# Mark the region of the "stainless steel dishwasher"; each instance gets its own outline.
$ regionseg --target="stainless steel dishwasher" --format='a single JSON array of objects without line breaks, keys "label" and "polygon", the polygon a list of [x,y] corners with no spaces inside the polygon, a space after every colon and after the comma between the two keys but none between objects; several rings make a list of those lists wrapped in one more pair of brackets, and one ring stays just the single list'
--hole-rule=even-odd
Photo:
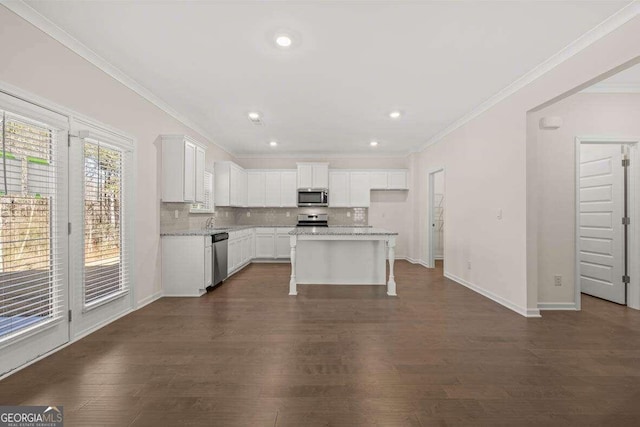
[{"label": "stainless steel dishwasher", "polygon": [[213,235],[213,286],[217,285],[224,281],[227,277],[228,271],[227,272],[228,252],[228,243],[229,233],[218,233]]}]

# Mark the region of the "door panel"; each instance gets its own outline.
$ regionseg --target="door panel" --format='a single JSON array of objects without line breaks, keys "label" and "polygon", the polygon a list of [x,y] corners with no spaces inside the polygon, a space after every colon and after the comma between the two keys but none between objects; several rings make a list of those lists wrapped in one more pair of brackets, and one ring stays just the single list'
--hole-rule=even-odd
[{"label": "door panel", "polygon": [[7,373],[68,342],[69,338],[69,325],[67,315],[69,299],[67,254],[68,250],[67,228],[68,216],[67,142],[68,126],[67,118],[4,94],[0,94],[0,160],[3,169],[0,175],[0,375]]},{"label": "door panel", "polygon": [[581,292],[619,303],[624,305],[626,288],[622,280],[624,272],[624,246],[623,235],[624,229],[622,225],[624,192],[621,144],[582,144],[580,150],[580,234],[579,238],[580,252],[579,264]]}]

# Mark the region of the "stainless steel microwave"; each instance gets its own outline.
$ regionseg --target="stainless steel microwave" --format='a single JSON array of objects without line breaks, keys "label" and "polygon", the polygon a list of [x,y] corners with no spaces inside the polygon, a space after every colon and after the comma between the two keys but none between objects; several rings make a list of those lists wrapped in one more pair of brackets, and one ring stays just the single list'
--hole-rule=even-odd
[{"label": "stainless steel microwave", "polygon": [[298,193],[297,204],[298,207],[311,207],[315,206],[320,207],[324,207],[328,206],[328,189],[298,189]]}]

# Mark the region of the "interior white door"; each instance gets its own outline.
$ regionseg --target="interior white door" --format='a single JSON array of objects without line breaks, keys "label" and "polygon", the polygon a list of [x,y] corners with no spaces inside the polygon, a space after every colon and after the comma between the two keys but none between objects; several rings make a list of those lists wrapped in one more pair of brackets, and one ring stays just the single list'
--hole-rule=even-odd
[{"label": "interior white door", "polygon": [[625,304],[626,287],[623,282],[624,266],[624,228],[622,224],[624,196],[624,189],[621,144],[581,144],[580,153],[579,256],[579,267],[581,292],[621,304]]}]

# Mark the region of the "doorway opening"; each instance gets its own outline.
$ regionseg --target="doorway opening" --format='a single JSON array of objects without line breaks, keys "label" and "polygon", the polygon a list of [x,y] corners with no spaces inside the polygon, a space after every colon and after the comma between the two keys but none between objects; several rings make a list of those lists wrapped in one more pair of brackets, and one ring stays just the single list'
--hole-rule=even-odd
[{"label": "doorway opening", "polygon": [[623,305],[628,305],[631,286],[637,286],[638,274],[634,274],[637,270],[637,242],[635,226],[638,217],[636,201],[638,152],[636,140],[577,137],[576,143],[576,307],[580,308],[581,294],[585,294]]},{"label": "doorway opening", "polygon": [[428,248],[429,252],[427,264],[429,268],[435,268],[437,263],[444,267],[444,254],[445,208],[445,172],[444,168],[440,168],[429,173],[429,213]]}]

